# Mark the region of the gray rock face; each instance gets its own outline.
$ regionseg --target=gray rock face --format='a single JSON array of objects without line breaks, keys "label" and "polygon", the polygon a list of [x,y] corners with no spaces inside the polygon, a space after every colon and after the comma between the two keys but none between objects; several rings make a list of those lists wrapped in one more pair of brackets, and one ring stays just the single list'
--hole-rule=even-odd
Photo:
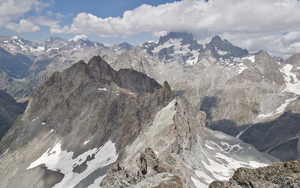
[{"label": "gray rock face", "polygon": [[266,187],[278,188],[281,187],[300,187],[300,161],[293,161],[291,162],[286,162],[276,163],[270,166],[256,169],[239,168],[234,174],[232,178],[230,178],[229,182],[220,182],[216,181],[210,184],[209,188],[219,187],[217,188],[226,187],[230,188],[247,187],[257,188]]},{"label": "gray rock face", "polygon": [[24,112],[25,108],[25,106],[16,102],[13,97],[12,97],[2,90],[0,90],[0,141],[2,138],[8,130],[13,124],[14,122],[17,118],[19,116]]},{"label": "gray rock face", "polygon": [[[227,39],[223,40],[218,36],[216,36],[212,38],[212,40],[206,46],[206,48],[212,51],[213,51],[213,56],[214,54],[217,58],[221,57],[225,59],[227,58],[234,57],[244,57],[248,55],[249,54],[247,50],[245,48],[244,50],[231,44]],[[225,52],[227,53],[223,55],[223,54],[218,53],[219,50],[223,52],[223,53]]]},{"label": "gray rock face", "polygon": [[236,139],[221,133],[208,130],[204,127],[206,114],[190,106],[186,101],[181,98],[175,98],[169,105],[159,111],[154,118],[153,122],[149,126],[144,128],[138,138],[124,149],[122,156],[118,160],[116,164],[110,168],[107,175],[101,184],[104,187],[138,187],[149,186],[154,187],[158,186],[173,187],[207,187],[212,180],[216,179],[227,179],[233,173],[234,165],[248,166],[255,167],[248,161],[256,161],[259,166],[263,166],[272,162],[254,149]]},{"label": "gray rock face", "polygon": [[[108,165],[116,160],[117,152],[121,153],[126,145],[138,136],[143,126],[152,121],[154,113],[169,103],[173,96],[167,83],[162,86],[152,79],[135,71],[115,71],[102,59],[98,56],[91,59],[88,64],[81,61],[60,73],[56,72],[38,89],[30,99],[25,113],[18,119],[0,143],[1,163],[1,171],[0,176],[2,187],[19,187],[21,182],[27,187],[34,185],[38,187],[45,187],[49,184],[56,184],[60,187],[64,187],[70,178],[79,179],[71,182],[74,187],[88,181],[88,185],[92,184],[101,174],[105,174]],[[40,164],[45,166],[33,165],[42,159],[43,152],[46,156],[55,158],[62,163],[59,167],[53,167],[52,159],[48,159]],[[81,174],[88,174],[87,179],[75,178]],[[60,156],[71,155],[71,158],[66,161]],[[51,148],[52,153],[48,155],[47,148]],[[108,151],[100,149],[108,147]],[[53,175],[47,177],[46,173]],[[12,169],[15,173],[11,174]]]}]

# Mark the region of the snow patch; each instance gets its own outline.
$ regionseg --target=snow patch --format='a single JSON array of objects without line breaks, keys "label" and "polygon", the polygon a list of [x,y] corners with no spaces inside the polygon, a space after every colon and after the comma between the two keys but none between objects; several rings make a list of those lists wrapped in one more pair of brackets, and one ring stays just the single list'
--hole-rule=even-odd
[{"label": "snow patch", "polygon": [[[27,170],[31,169],[43,164],[50,170],[55,171],[59,171],[65,175],[62,181],[55,185],[54,188],[63,188],[72,187],[76,186],[79,182],[88,176],[93,172],[98,169],[108,165],[116,161],[118,156],[116,152],[115,144],[110,141],[108,141],[105,145],[99,148],[95,148],[87,151],[76,158],[72,159],[74,152],[69,152],[61,149],[61,142],[56,143],[52,149],[49,148],[42,156],[35,161],[31,163]],[[79,174],[73,172],[73,168],[84,163],[86,158],[90,156],[94,155],[94,159],[86,162],[87,166],[86,170]]]},{"label": "snow patch", "polygon": [[191,177],[191,179],[196,187],[199,188],[208,187],[208,186],[197,179],[193,177]]},{"label": "snow patch", "polygon": [[277,115],[285,111],[285,109],[289,104],[291,102],[297,99],[298,97],[297,95],[297,97],[289,99],[286,100],[284,104],[283,104],[276,109],[275,112],[271,112],[266,114],[262,114],[258,116],[258,119],[262,119],[267,118],[272,116]]},{"label": "snow patch", "polygon": [[105,88],[98,88],[98,91],[107,91],[107,89]]},{"label": "snow patch", "polygon": [[91,140],[88,140],[84,142],[84,146],[85,145]]},{"label": "snow patch", "polygon": [[238,69],[238,74],[242,73],[246,68],[247,70],[247,67],[242,63],[240,64],[239,65],[237,69]]},{"label": "snow patch", "polygon": [[0,156],[0,160],[9,150],[10,149],[5,149],[7,150]]},{"label": "snow patch", "polygon": [[230,143],[224,142],[220,142],[221,145],[225,147],[226,148],[222,148],[222,152],[223,151],[227,153],[235,153],[243,149],[242,145],[241,147],[240,144],[240,143],[233,145],[228,144]]},{"label": "snow patch", "polygon": [[[228,181],[228,180],[232,175],[237,168],[244,167],[249,167],[253,168],[267,166],[267,164],[253,161],[245,162],[238,161],[233,158],[228,156],[221,153],[216,153],[215,156],[214,160],[210,158],[208,158],[208,163],[207,163],[203,161],[202,162],[206,169],[211,172],[214,178],[221,181]],[[213,179],[208,180],[210,181],[206,182],[211,183]]]},{"label": "snow patch", "polygon": [[36,49],[31,47],[29,47],[30,51],[33,52],[40,52],[45,50],[46,49],[42,46],[38,46]]},{"label": "snow patch", "polygon": [[250,60],[253,64],[255,61],[255,55],[251,55],[253,56],[250,56],[242,58],[244,60]]},{"label": "snow patch", "polygon": [[[195,173],[200,179],[209,184],[210,183],[214,181],[215,180],[202,171],[197,171],[196,169]],[[206,185],[205,187],[207,187]]]},{"label": "snow patch", "polygon": [[227,51],[223,51],[219,49],[215,46],[215,50],[216,50],[218,54],[222,56],[228,54],[228,52]]},{"label": "snow patch", "polygon": [[284,91],[289,92],[296,93],[294,94],[300,95],[300,82],[297,78],[297,76],[293,73],[291,71],[294,65],[288,64],[284,66],[283,69],[279,70],[283,73],[284,73],[284,77],[286,85],[287,85]]},{"label": "snow patch", "polygon": [[168,48],[172,46],[181,46],[181,41],[184,40],[180,38],[178,39],[171,39],[173,38],[170,39],[162,45],[158,46],[152,50],[152,53],[157,53],[161,50],[165,48]]}]

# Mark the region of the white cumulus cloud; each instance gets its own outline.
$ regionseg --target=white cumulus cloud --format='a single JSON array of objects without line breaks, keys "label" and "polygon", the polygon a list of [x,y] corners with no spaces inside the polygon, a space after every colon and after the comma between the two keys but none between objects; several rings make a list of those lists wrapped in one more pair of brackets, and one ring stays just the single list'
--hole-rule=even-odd
[{"label": "white cumulus cloud", "polygon": [[75,38],[74,36],[72,40],[76,42],[80,39],[84,39],[82,40],[89,38],[85,35],[83,34],[81,35],[76,35]]},{"label": "white cumulus cloud", "polygon": [[[40,30],[40,27],[35,24],[50,26],[49,24],[46,24],[50,21],[44,19],[45,22],[41,22],[41,17],[37,18],[24,18],[24,15],[30,11],[34,11],[39,12],[46,7],[47,7],[53,4],[55,2],[52,0],[47,1],[49,2],[45,2],[38,0],[0,0],[0,28],[6,28],[20,33],[21,32],[34,32]],[[58,22],[56,22],[57,26]]]},{"label": "white cumulus cloud", "polygon": [[[297,37],[288,36],[297,34],[300,30],[300,2],[295,0],[262,0],[258,1],[248,0],[210,0],[207,2],[203,0],[185,0],[154,6],[144,4],[132,10],[125,11],[122,17],[113,17],[101,18],[89,13],[83,12],[76,15],[71,25],[67,25],[60,27],[55,26],[51,28],[51,32],[58,33],[91,34],[97,34],[101,37],[121,37],[126,38],[144,32],[149,32],[156,36],[161,33],[172,31],[179,32],[186,31],[192,33],[197,39],[205,39],[214,35],[227,36],[229,40],[235,39],[238,44],[246,44],[242,47],[248,47],[252,49],[256,43],[262,40],[261,46],[274,44],[279,45],[276,50],[282,50],[287,46],[286,53],[293,53],[293,49],[290,46],[299,41]],[[237,41],[236,36],[242,37]]]},{"label": "white cumulus cloud", "polygon": [[6,29],[7,28],[11,30],[13,30],[19,33],[22,32],[34,32],[40,30],[40,28],[38,26],[31,22],[23,19],[22,18],[18,24],[14,23],[9,23],[6,25]]}]

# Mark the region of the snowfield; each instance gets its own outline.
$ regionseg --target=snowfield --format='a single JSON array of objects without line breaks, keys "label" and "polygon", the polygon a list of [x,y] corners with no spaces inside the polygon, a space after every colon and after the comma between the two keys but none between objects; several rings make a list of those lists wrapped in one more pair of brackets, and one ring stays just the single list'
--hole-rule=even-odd
[{"label": "snowfield", "polygon": [[[65,149],[64,152],[61,148],[61,140],[55,144],[53,148],[49,148],[42,156],[35,161],[31,163],[27,170],[31,169],[43,164],[51,171],[59,171],[64,174],[64,177],[61,182],[60,182],[53,187],[58,188],[72,188],[77,185],[86,178],[88,178],[94,171],[100,171],[97,173],[103,176],[97,176],[94,180],[97,182],[101,181],[105,177],[106,171],[105,167],[115,162],[118,156],[116,152],[115,144],[109,141],[103,146],[99,148],[95,148],[91,150],[85,152],[74,159],[72,159],[74,152],[67,152]],[[81,173],[73,172],[74,167],[81,165],[86,161],[87,169]],[[94,158],[89,161],[88,162],[87,157],[91,158],[94,154]]]}]

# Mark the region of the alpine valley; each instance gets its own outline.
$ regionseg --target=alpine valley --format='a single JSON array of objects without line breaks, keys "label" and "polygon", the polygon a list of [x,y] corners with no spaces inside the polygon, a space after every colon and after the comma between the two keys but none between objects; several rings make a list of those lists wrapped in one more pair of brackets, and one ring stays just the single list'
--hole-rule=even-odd
[{"label": "alpine valley", "polygon": [[158,42],[149,41],[136,46],[125,43],[107,46],[101,43],[84,40],[73,41],[55,37],[46,39],[43,43],[32,42],[16,36],[0,36],[0,87],[1,121],[6,123],[0,127],[2,137],[0,144],[0,180],[2,188],[28,187],[77,187],[247,187],[299,187],[300,167],[300,149],[300,53],[292,56],[286,60],[271,57],[268,52],[262,51],[251,53],[232,44],[227,40],[215,35],[208,44],[199,44],[190,33],[171,33],[161,37]]}]

